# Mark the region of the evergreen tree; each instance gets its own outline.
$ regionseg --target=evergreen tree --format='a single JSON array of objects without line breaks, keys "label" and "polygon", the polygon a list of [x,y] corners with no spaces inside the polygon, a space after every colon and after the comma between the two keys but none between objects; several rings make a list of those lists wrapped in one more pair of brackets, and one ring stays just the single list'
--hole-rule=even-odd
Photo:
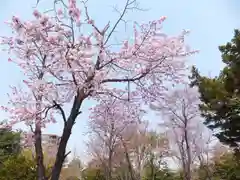
[{"label": "evergreen tree", "polygon": [[223,143],[235,148],[237,150],[239,150],[240,136],[240,30],[235,30],[234,36],[231,41],[219,47],[219,49],[222,55],[222,62],[226,65],[221,71],[217,77],[211,78],[205,76],[201,76],[197,68],[193,67],[192,71],[192,75],[190,78],[192,81],[191,86],[197,86],[199,90],[200,96],[201,101],[200,108],[202,115],[205,119],[205,124],[214,131],[217,138]]},{"label": "evergreen tree", "polygon": [[34,161],[28,159],[21,155],[15,155],[17,156],[12,156],[8,158],[8,159],[4,161],[2,166],[0,169],[0,180],[37,180],[36,171],[36,165]]},{"label": "evergreen tree", "polygon": [[6,128],[1,128],[0,131],[0,164],[2,164],[8,157],[12,155],[16,155],[19,154],[20,150],[20,133],[18,132],[14,132],[10,129]]}]

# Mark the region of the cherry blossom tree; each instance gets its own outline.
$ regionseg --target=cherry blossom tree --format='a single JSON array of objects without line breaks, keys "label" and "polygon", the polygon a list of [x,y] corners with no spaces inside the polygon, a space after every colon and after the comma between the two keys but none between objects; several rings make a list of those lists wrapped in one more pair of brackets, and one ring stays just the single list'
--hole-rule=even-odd
[{"label": "cherry blossom tree", "polygon": [[123,143],[127,146],[125,146],[127,153],[129,153],[130,158],[131,162],[131,166],[135,167],[136,179],[141,179],[142,177],[142,171],[145,163],[146,163],[148,155],[149,155],[148,152],[150,149],[150,144],[148,136],[147,138],[148,128],[148,123],[142,123],[142,124],[135,128],[130,130],[131,131],[127,134],[127,138],[124,134],[122,140],[126,142]]},{"label": "cherry blossom tree", "polygon": [[[113,50],[110,40],[124,16],[129,9],[133,8],[135,0],[127,0],[124,8],[118,20],[113,24],[108,24],[102,29],[98,28],[95,22],[90,16],[86,2],[83,2],[83,9],[79,9],[75,0],[69,0],[67,4],[63,1],[58,1],[62,4],[62,9],[55,9],[55,13],[51,14],[42,13],[37,10],[33,12],[34,20],[25,21],[18,17],[13,16],[11,21],[7,23],[10,27],[13,33],[12,37],[2,37],[1,43],[10,55],[9,61],[18,65],[25,75],[21,87],[11,86],[12,91],[9,95],[9,104],[1,108],[10,114],[9,125],[13,126],[18,123],[23,122],[30,127],[32,131],[36,154],[38,180],[42,180],[46,179],[41,140],[42,129],[51,124],[58,122],[59,117],[57,114],[61,115],[64,125],[60,142],[50,179],[55,180],[59,179],[59,176],[62,166],[67,155],[66,148],[73,127],[77,118],[81,112],[82,103],[89,99],[93,99],[98,102],[111,100],[112,97],[147,103],[155,99],[156,96],[161,96],[162,92],[166,91],[166,84],[173,83],[178,83],[182,78],[185,68],[185,58],[196,51],[190,51],[185,44],[184,38],[188,31],[184,31],[179,36],[168,36],[162,32],[162,25],[165,17],[141,25],[134,23],[134,27],[133,41],[129,40],[124,41],[118,50]],[[127,87],[134,83],[133,88],[113,88],[113,83],[117,83]],[[83,29],[87,26],[91,27],[91,33],[79,32],[79,28]],[[69,113],[62,107],[66,104],[71,104],[71,109]],[[120,111],[125,111],[122,106],[118,106]],[[98,109],[104,108],[99,105]]]},{"label": "cherry blossom tree", "polygon": [[210,149],[209,146],[211,135],[204,125],[203,125],[198,107],[199,101],[198,95],[196,90],[190,88],[184,87],[186,88],[174,90],[170,93],[163,99],[156,103],[151,105],[151,108],[161,113],[164,119],[162,124],[166,129],[166,131],[169,137],[169,141],[171,142],[172,146],[172,156],[177,158],[180,163],[182,168],[184,172],[184,180],[190,180],[194,163],[198,160],[201,164],[205,159],[206,155],[208,155]]},{"label": "cherry blossom tree", "polygon": [[192,150],[195,156],[194,159],[193,158],[196,168],[201,169],[205,173],[205,177],[209,180],[210,180],[214,177],[211,177],[211,168],[210,168],[213,161],[212,162],[212,157],[214,153],[213,149],[215,149],[216,139],[212,136],[212,132],[203,125],[202,125],[197,128],[198,129],[192,129],[195,130],[195,135],[192,139]]},{"label": "cherry blossom tree", "polygon": [[136,179],[142,179],[143,177],[143,171],[146,165],[150,162],[154,165],[156,165],[160,164],[163,159],[167,156],[168,146],[168,142],[167,137],[166,137],[162,134],[157,133],[149,130],[148,127],[148,122],[144,121],[139,124],[133,129],[130,129],[130,136],[125,134],[123,134],[123,138],[126,150],[129,155],[131,161],[132,167],[134,167]]},{"label": "cherry blossom tree", "polygon": [[122,158],[124,160],[122,144],[121,141],[122,137],[126,135],[129,128],[133,129],[136,128],[139,122],[141,114],[143,114],[141,109],[139,105],[131,102],[126,103],[125,101],[117,99],[112,98],[109,100],[104,100],[98,105],[93,109],[93,115],[89,118],[91,118],[89,126],[90,126],[90,140],[88,144],[91,153],[95,159],[99,159],[102,163],[105,168],[106,174],[106,180],[112,180],[112,175],[113,169],[119,166],[119,162],[122,162]]}]

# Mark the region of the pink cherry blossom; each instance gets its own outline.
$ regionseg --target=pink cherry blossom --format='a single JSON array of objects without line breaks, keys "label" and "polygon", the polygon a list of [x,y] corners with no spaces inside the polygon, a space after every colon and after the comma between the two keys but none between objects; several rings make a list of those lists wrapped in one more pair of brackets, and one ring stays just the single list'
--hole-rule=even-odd
[{"label": "pink cherry blossom", "polygon": [[[126,39],[118,50],[112,48],[110,41],[113,32],[118,25],[112,27],[108,24],[102,29],[97,27],[94,20],[91,17],[85,4],[83,4],[85,8],[81,11],[77,6],[76,0],[69,0],[66,17],[68,21],[58,19],[49,15],[34,10],[33,14],[35,18],[30,21],[25,21],[17,17],[13,17],[11,23],[8,24],[14,33],[11,37],[2,37],[1,44],[8,48],[9,53],[15,58],[10,58],[13,63],[17,64],[24,74],[23,85],[19,87],[11,86],[12,93],[9,96],[9,104],[4,106],[2,109],[10,114],[9,124],[13,126],[18,123],[23,122],[28,126],[34,126],[35,142],[40,142],[41,129],[46,127],[62,118],[64,122],[64,129],[58,151],[57,162],[63,162],[61,158],[65,156],[66,141],[68,141],[73,126],[80,112],[82,103],[89,99],[97,100],[98,104],[92,109],[90,119],[101,122],[103,119],[99,114],[107,112],[106,116],[112,119],[129,122],[137,120],[140,107],[142,102],[149,103],[164,95],[169,84],[181,83],[185,73],[186,67],[185,58],[196,52],[190,50],[185,44],[184,39],[187,34],[186,30],[178,36],[168,36],[162,32],[162,27],[165,17],[140,25],[134,24],[133,41]],[[87,23],[91,32],[80,32],[84,34],[79,34],[75,27]],[[69,112],[65,113],[63,106],[70,103],[73,109]],[[53,180],[58,179],[60,172],[56,172],[54,177]],[[120,84],[119,88],[112,88],[116,84]],[[84,11],[86,19],[81,18]],[[108,111],[110,103],[112,110]],[[57,113],[61,118],[56,118]],[[59,9],[58,15],[62,13]]]},{"label": "pink cherry blossom", "polygon": [[59,16],[63,15],[63,13],[62,9],[58,9],[57,13]]},{"label": "pink cherry blossom", "polygon": [[41,16],[40,12],[38,10],[34,10],[33,14],[36,18],[40,18]]}]

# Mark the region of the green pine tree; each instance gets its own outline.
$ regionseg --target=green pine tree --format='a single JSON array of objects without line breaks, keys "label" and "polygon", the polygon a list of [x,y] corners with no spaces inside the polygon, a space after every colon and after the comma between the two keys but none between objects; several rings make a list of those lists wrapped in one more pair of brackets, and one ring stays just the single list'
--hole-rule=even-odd
[{"label": "green pine tree", "polygon": [[14,132],[10,129],[6,128],[2,128],[1,130],[0,128],[0,164],[2,164],[9,156],[16,155],[20,153],[20,133],[18,132]]},{"label": "green pine tree", "polygon": [[223,143],[235,148],[238,150],[240,141],[240,33],[239,29],[234,31],[234,36],[231,41],[219,47],[219,49],[222,55],[222,62],[226,65],[221,71],[217,77],[211,78],[204,76],[200,75],[197,68],[193,67],[192,71],[192,75],[190,78],[192,81],[191,86],[198,86],[201,101],[200,108],[202,115],[205,119],[205,124],[214,131],[217,138]]}]

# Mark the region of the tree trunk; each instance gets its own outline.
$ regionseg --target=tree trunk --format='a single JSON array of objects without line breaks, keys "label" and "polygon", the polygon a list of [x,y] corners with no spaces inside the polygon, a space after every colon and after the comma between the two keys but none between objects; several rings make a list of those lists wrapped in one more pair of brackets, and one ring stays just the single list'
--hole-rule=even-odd
[{"label": "tree trunk", "polygon": [[125,143],[123,139],[121,138],[122,143],[124,148],[126,160],[128,165],[128,169],[130,174],[131,180],[135,180],[135,176],[134,173],[130,159],[128,151]]},{"label": "tree trunk", "polygon": [[79,112],[82,103],[86,96],[85,95],[83,90],[82,90],[75,96],[73,105],[71,111],[71,112],[66,122],[65,122],[63,131],[58,149],[58,151],[56,157],[55,164],[54,164],[51,176],[51,180],[59,180],[59,178],[64,161],[66,157],[66,149],[67,143],[69,139],[71,134],[72,128],[78,115],[79,115],[80,111]]},{"label": "tree trunk", "polygon": [[212,178],[210,174],[208,160],[207,163],[206,162],[205,164],[203,159],[199,154],[198,157],[200,164],[200,168],[201,166],[204,170],[206,174],[206,178],[205,176],[206,180],[211,180]]},{"label": "tree trunk", "polygon": [[[187,157],[188,155],[187,159],[187,163],[184,165],[186,165],[185,174],[186,172],[185,176],[185,179],[187,180],[191,180],[191,161],[192,161],[190,148],[189,143],[188,136],[187,127],[187,123],[185,123],[184,136],[186,145]],[[186,122],[188,121],[186,120],[185,120]]]},{"label": "tree trunk", "polygon": [[137,152],[137,169],[135,173],[136,173],[136,178],[141,180],[141,174],[142,176],[141,171],[142,171],[141,164],[141,152],[142,154],[141,150],[138,149],[142,147],[138,147]]},{"label": "tree trunk", "polygon": [[41,129],[41,127],[39,123],[37,123],[36,126],[34,134],[35,136],[34,135],[35,141],[35,151],[36,155],[37,169],[37,179],[40,180],[44,180],[46,179],[45,174],[44,160],[42,146]]},{"label": "tree trunk", "polygon": [[108,161],[108,167],[107,180],[111,180],[112,178],[112,157],[111,153],[112,155],[111,151],[109,154],[110,154]]},{"label": "tree trunk", "polygon": [[114,148],[113,139],[115,126],[113,122],[111,122],[111,126],[110,137],[108,147],[109,151],[108,156],[108,163],[107,176],[107,180],[111,180],[112,178],[112,159]]},{"label": "tree trunk", "polygon": [[[40,180],[46,180],[45,168],[44,163],[43,151],[42,146],[42,134],[41,130],[42,124],[42,119],[41,114],[37,114],[35,118],[35,129],[34,133],[35,147],[36,158],[37,166],[37,179]],[[38,94],[36,97],[36,110],[39,112],[41,112],[41,106],[42,98],[43,96]],[[38,78],[40,80],[42,80],[44,75],[44,73],[42,72],[40,72]],[[45,56],[42,63],[45,65],[46,56]],[[42,88],[40,85],[39,89],[41,90]]]},{"label": "tree trunk", "polygon": [[150,180],[154,180],[155,178],[155,173],[156,175],[155,171],[154,160],[154,156],[151,152],[150,157]]}]

